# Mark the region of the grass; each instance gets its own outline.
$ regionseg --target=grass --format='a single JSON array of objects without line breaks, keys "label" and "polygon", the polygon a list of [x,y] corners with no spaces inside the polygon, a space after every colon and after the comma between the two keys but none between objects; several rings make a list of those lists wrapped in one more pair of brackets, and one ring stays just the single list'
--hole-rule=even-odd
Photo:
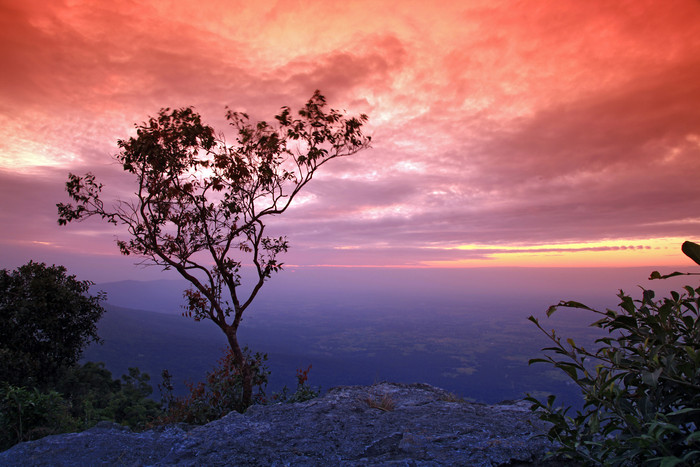
[{"label": "grass", "polygon": [[393,411],[395,407],[395,402],[390,394],[385,394],[381,396],[374,396],[374,395],[366,397],[364,400],[370,408],[375,408],[386,412]]},{"label": "grass", "polygon": [[450,392],[446,394],[442,396],[441,396],[439,400],[446,402],[465,402],[465,400],[460,396],[451,392]]}]

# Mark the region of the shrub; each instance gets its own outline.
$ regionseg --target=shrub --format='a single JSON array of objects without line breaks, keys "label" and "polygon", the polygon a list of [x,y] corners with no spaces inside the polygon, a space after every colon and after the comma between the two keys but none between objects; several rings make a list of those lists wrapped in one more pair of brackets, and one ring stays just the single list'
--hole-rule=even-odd
[{"label": "shrub", "polygon": [[148,374],[142,373],[136,368],[129,368],[129,375],[124,375],[121,380],[113,380],[110,372],[104,368],[104,364],[89,362],[83,365],[69,368],[53,389],[46,389],[19,387],[6,384],[0,389],[0,449],[6,449],[19,442],[37,439],[47,435],[83,430],[91,427],[100,421],[109,420],[125,425],[137,430],[145,428],[148,423],[162,415],[160,404],[148,398],[152,391]]},{"label": "shrub", "polygon": [[119,386],[119,390],[111,394],[105,407],[98,412],[102,419],[111,420],[136,430],[141,430],[145,428],[154,420],[163,415],[160,404],[148,398],[152,392],[152,388],[149,383],[150,377],[147,373],[141,373],[138,368],[128,368],[129,374],[122,376],[121,381],[115,381]]},{"label": "shrub", "polygon": [[121,390],[121,384],[119,380],[113,379],[110,371],[105,368],[103,363],[88,362],[83,365],[77,365],[70,368],[58,382],[55,389],[64,396],[70,405],[72,416],[80,421],[82,430],[88,428],[100,421],[109,419],[104,412],[114,395]]},{"label": "shrub", "polygon": [[252,356],[247,348],[244,350],[248,367],[252,370],[253,395],[251,404],[247,404],[244,397],[244,390],[242,369],[235,364],[235,357],[230,349],[219,361],[218,366],[207,374],[205,381],[197,384],[188,383],[189,393],[186,397],[178,398],[173,396],[172,376],[165,369],[162,374],[163,380],[160,386],[166,413],[154,423],[159,424],[165,424],[181,422],[193,424],[204,424],[222,417],[232,411],[243,413],[250,405],[264,401],[264,390],[267,384],[269,372],[265,364],[267,358],[266,354],[256,353]]},{"label": "shrub", "polygon": [[599,319],[590,325],[606,332],[596,342],[597,349],[587,350],[569,338],[564,340],[553,331],[546,331],[534,317],[528,318],[552,340],[553,346],[545,348],[545,357],[533,359],[529,363],[544,362],[561,369],[581,388],[584,407],[573,416],[569,416],[570,407],[556,407],[553,394],[544,403],[532,397],[527,398],[543,420],[552,422],[547,437],[559,446],[554,454],[595,465],[699,465],[700,455],[700,289],[687,286],[683,292],[671,292],[669,296],[656,301],[653,290],[643,290],[641,299],[635,300],[620,290],[620,310],[599,311],[577,302],[564,301],[549,308],[546,316],[550,316],[560,307],[586,310],[598,315]]},{"label": "shrub", "polygon": [[148,398],[153,391],[149,383],[150,377],[147,373],[143,373],[137,368],[128,368],[128,375],[124,375],[119,379],[113,379],[111,372],[104,368],[104,363],[88,362],[81,366],[75,366],[68,370],[63,378],[58,382],[56,389],[66,400],[70,404],[71,415],[79,422],[79,429],[87,429],[104,420],[113,421],[137,430],[145,428],[148,423],[162,415],[162,411],[158,402]]},{"label": "shrub", "polygon": [[80,366],[76,364],[85,345],[92,341],[100,342],[96,324],[105,311],[99,303],[105,298],[103,292],[93,296],[88,294],[92,281],[77,281],[63,266],[49,266],[31,261],[13,271],[0,269],[0,443],[4,449],[18,442],[34,439],[47,435],[89,428],[100,420],[112,420],[135,429],[143,428],[148,421],[160,415],[159,405],[146,397],[153,391],[148,383],[149,376],[132,367],[122,381],[114,380],[103,364],[90,363]]},{"label": "shrub", "polygon": [[5,384],[0,390],[0,450],[4,450],[19,442],[33,440],[49,435],[75,430],[79,424],[69,415],[69,405],[57,391],[51,391],[44,393],[37,389],[29,389]]},{"label": "shrub", "polygon": [[272,396],[272,401],[277,402],[284,402],[291,403],[307,401],[317,397],[320,393],[320,389],[313,387],[308,384],[308,375],[312,367],[310,364],[306,370],[298,369],[296,371],[297,385],[295,392],[290,395],[287,386],[283,387],[281,392]]}]

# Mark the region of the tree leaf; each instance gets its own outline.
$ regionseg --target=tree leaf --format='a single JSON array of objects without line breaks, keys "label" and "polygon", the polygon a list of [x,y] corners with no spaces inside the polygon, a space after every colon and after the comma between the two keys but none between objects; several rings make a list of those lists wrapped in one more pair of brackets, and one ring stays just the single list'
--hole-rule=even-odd
[{"label": "tree leaf", "polygon": [[665,275],[661,275],[658,271],[654,271],[649,278],[649,280],[661,279],[665,279],[678,276],[685,275],[689,275],[688,273],[684,273],[680,272],[677,271],[670,274]]},{"label": "tree leaf", "polygon": [[691,259],[697,264],[700,265],[700,245],[689,241],[685,241],[682,245],[682,252]]},{"label": "tree leaf", "polygon": [[660,467],[673,467],[677,465],[682,462],[683,462],[681,458],[675,457],[664,457],[659,459],[661,460],[660,464]]}]

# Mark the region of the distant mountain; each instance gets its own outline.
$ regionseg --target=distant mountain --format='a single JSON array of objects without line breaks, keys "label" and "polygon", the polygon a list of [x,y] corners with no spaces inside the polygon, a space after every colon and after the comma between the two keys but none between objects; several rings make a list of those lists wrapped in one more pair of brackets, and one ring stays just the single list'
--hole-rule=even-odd
[{"label": "distant mountain", "polygon": [[[136,310],[107,304],[105,314],[98,324],[98,332],[104,344],[92,344],[85,349],[82,361],[103,361],[115,378],[127,373],[129,367],[137,367],[151,376],[151,382],[157,397],[157,388],[162,370],[167,369],[173,376],[177,393],[183,394],[186,390],[184,381],[199,382],[214,367],[227,348],[227,342],[221,330],[209,321],[198,322],[181,316],[142,310]],[[335,384],[350,384],[354,381],[368,379],[357,377],[363,366],[362,359],[344,363],[331,356],[310,355],[309,349],[300,348],[283,324],[272,325],[267,329],[257,326],[251,326],[240,331],[241,343],[250,346],[251,350],[266,352],[269,356],[269,367],[271,371],[269,390],[279,390],[285,385],[292,387],[296,384],[296,368],[306,368],[313,363],[314,368],[311,373],[311,384],[323,385],[326,389]]]},{"label": "distant mountain", "polygon": [[[211,368],[220,356],[226,343],[223,334],[210,322],[195,323],[181,316],[171,315],[149,311],[128,309],[107,304],[106,313],[98,324],[98,332],[104,343],[90,345],[83,354],[83,360],[104,362],[115,378],[127,373],[128,367],[137,367],[151,375],[154,390],[160,380],[161,370],[166,369],[176,377],[176,381],[181,382],[186,379],[197,381],[202,379],[207,369]],[[180,391],[185,387],[180,384]]]},{"label": "distant mountain", "polygon": [[[277,391],[284,385],[295,386],[295,370],[313,365],[309,382],[325,389],[338,385],[367,384],[385,380],[404,383],[423,382],[440,386],[471,400],[490,403],[523,397],[525,392],[570,391],[559,375],[544,367],[528,367],[527,360],[537,355],[546,342],[529,323],[495,314],[468,314],[459,308],[435,307],[425,314],[399,307],[374,310],[368,307],[351,310],[339,306],[335,311],[313,308],[284,313],[263,310],[247,320],[240,332],[241,340],[253,350],[268,353],[271,373],[269,391]],[[174,377],[178,393],[185,393],[184,380],[199,382],[222,356],[226,343],[223,333],[210,322],[198,322],[175,315],[110,306],[99,324],[99,332],[105,344],[88,346],[83,360],[104,362],[116,378],[126,373],[129,366],[136,366],[151,375],[154,391],[160,381],[161,371],[167,368]],[[581,325],[572,329],[580,342]]]},{"label": "distant mountain", "polygon": [[[489,403],[522,397],[526,391],[536,394],[563,393],[563,400],[577,400],[576,391],[561,373],[544,365],[528,366],[527,360],[540,355],[548,340],[526,319],[531,313],[547,321],[545,326],[559,329],[562,336],[575,338],[577,343],[593,341],[595,331],[587,326],[594,318],[584,312],[560,312],[548,320],[543,315],[548,306],[562,299],[580,301],[595,306],[616,306],[618,287],[634,293],[637,284],[645,284],[648,271],[644,268],[584,270],[560,269],[502,269],[481,270],[291,270],[273,279],[245,315],[238,337],[252,349],[269,354],[270,391],[295,384],[295,370],[313,365],[309,382],[327,389],[335,385],[368,384],[385,380],[403,383],[423,382],[447,389],[469,399]],[[184,380],[198,381],[216,364],[227,344],[222,332],[211,321],[197,322],[181,316],[181,298],[186,282],[166,280],[148,282],[124,281],[96,285],[94,289],[108,292],[108,310],[98,327],[105,344],[88,348],[84,356],[87,360],[104,361],[117,378],[133,365],[150,374],[155,388],[163,369],[168,369],[182,392]],[[655,284],[670,287],[670,283]]]},{"label": "distant mountain", "polygon": [[111,305],[119,307],[150,311],[154,312],[180,315],[182,311],[183,299],[183,292],[188,286],[185,280],[165,280],[143,281],[125,280],[121,281],[96,284],[91,289],[92,293],[103,290],[107,295],[107,302]]},{"label": "distant mountain", "polygon": [[[497,268],[464,269],[356,268],[291,268],[272,278],[266,283],[254,303],[254,307],[293,308],[318,305],[333,306],[338,303],[381,306],[399,303],[410,304],[418,302],[431,303],[437,301],[460,302],[467,305],[477,302],[492,302],[494,298],[503,303],[516,304],[524,299],[528,302],[539,300],[543,307],[562,299],[583,301],[615,305],[615,295],[618,290],[633,291],[640,285],[662,290],[684,285],[684,279],[651,282],[647,280],[652,268]],[[97,284],[91,289],[95,292],[101,290],[106,292],[109,304],[116,306],[172,314],[180,314],[184,303],[183,291],[190,286],[184,279],[141,281],[128,280]]]}]

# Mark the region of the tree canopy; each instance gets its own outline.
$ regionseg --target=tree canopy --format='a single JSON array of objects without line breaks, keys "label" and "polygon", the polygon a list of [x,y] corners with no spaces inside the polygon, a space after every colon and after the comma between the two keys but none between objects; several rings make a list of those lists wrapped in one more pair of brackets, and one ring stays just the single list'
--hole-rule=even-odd
[{"label": "tree canopy", "polygon": [[105,311],[100,304],[103,295],[92,296],[87,293],[92,282],[76,280],[75,276],[67,275],[65,266],[49,266],[31,261],[12,271],[0,270],[0,381],[19,386],[43,386],[53,381],[66,369],[77,362],[85,345],[92,341],[98,341],[96,323]]},{"label": "tree canopy", "polygon": [[[267,279],[283,268],[278,256],[288,250],[287,237],[270,237],[265,234],[267,218],[284,213],[297,195],[321,166],[333,159],[351,155],[369,146],[370,138],[363,135],[362,126],[368,120],[366,115],[348,118],[335,109],[327,110],[325,97],[318,90],[294,116],[289,107],[283,107],[273,123],[262,122],[252,123],[247,114],[228,110],[225,116],[237,134],[234,144],[229,145],[222,134],[205,124],[193,108],[162,109],[157,116],[137,126],[137,136],[117,142],[121,150],[116,158],[125,171],[135,176],[136,197],[128,201],[118,200],[109,208],[100,197],[102,186],[91,173],[81,177],[70,173],[66,188],[76,205],[58,203],[59,225],[97,215],[111,224],[125,226],[130,238],[117,241],[121,253],[139,255],[145,263],[175,270],[192,284],[186,292],[187,313],[196,320],[210,319],[225,333],[237,364],[243,373],[246,400],[250,400],[252,373],[237,339],[237,332],[244,312],[252,302]],[[255,273],[250,287],[241,288],[243,265],[251,265]]]}]

